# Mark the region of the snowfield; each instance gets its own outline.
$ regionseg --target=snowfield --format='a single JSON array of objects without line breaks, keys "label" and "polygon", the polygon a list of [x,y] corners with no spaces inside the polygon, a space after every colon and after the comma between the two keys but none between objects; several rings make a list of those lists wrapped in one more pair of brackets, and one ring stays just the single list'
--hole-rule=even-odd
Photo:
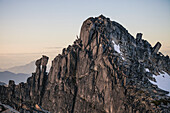
[{"label": "snowfield", "polygon": [[[154,75],[153,73],[153,76],[156,80],[156,82],[149,80],[152,84],[157,85],[159,88],[169,92],[168,96],[170,96],[170,75],[167,73],[163,71],[163,75],[162,73],[159,73],[159,75]],[[149,69],[144,69],[148,72],[149,72]]]},{"label": "snowfield", "polygon": [[116,51],[119,53],[121,53],[119,44],[117,44],[113,41],[112,42],[114,45],[115,52]]},{"label": "snowfield", "polygon": [[120,54],[122,59],[125,60],[125,58],[121,55],[123,55],[121,51],[120,52],[120,48],[119,44],[117,44],[113,41],[115,40],[112,40],[113,46],[115,51],[116,51]]}]

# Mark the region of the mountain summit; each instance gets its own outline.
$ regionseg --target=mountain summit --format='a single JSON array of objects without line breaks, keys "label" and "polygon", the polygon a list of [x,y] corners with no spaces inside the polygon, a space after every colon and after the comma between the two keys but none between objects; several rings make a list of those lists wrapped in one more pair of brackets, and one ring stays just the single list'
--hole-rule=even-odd
[{"label": "mountain summit", "polygon": [[116,22],[113,21],[101,15],[95,18],[91,17],[84,21],[82,27],[81,26],[80,38],[74,41],[74,44],[63,49],[62,54],[60,54],[54,58],[50,71],[46,74],[46,66],[48,61],[48,57],[44,56],[40,59],[36,61],[36,72],[32,74],[32,77],[28,78],[26,83],[21,83],[17,85],[11,80],[8,87],[0,86],[0,100],[3,104],[7,104],[22,112],[28,111],[33,112],[45,111],[41,109],[37,109],[37,105],[41,106],[44,109],[54,113],[88,113],[86,112],[95,113],[139,113],[166,112],[170,112],[170,97],[167,96],[169,92],[159,87],[157,77],[161,76],[169,77],[170,73],[170,61],[169,56],[165,56],[159,51],[161,44],[159,41],[153,48],[148,41],[144,40],[141,33],[137,33],[136,38],[129,34],[125,28]]}]

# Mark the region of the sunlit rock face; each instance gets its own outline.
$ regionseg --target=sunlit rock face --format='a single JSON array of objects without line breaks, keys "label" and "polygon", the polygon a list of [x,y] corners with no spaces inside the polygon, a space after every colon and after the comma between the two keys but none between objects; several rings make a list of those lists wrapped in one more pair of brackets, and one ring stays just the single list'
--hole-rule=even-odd
[{"label": "sunlit rock face", "polygon": [[[84,21],[81,28],[80,37],[71,45],[63,49],[62,53],[55,57],[53,61],[49,73],[46,73],[46,66],[48,61],[48,57],[44,56],[40,59],[36,61],[36,72],[32,74],[32,77],[28,78],[27,83],[21,83],[17,86],[11,80],[8,87],[0,86],[0,98],[1,102],[7,104],[20,111],[30,111],[30,112],[38,110],[47,110],[53,113],[84,113],[88,112],[95,113],[122,113],[149,112],[147,113],[156,112],[170,112],[170,98],[167,96],[169,92],[162,89],[156,84],[152,83],[158,81],[155,76],[159,76],[163,73],[166,73],[166,77],[170,75],[170,61],[169,56],[165,56],[158,51],[162,45],[158,42],[153,48],[150,43],[142,38],[142,34],[138,33],[135,38],[131,35],[128,32],[123,26],[101,15],[98,17],[91,17]],[[41,107],[37,107],[38,104]],[[42,109],[38,109],[42,107]]]}]

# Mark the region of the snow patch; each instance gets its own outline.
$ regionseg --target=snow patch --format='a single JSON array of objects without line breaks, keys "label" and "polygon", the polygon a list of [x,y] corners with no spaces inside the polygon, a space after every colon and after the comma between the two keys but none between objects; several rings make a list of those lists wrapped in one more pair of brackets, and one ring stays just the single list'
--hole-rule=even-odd
[{"label": "snow patch", "polygon": [[121,51],[120,52],[120,48],[119,44],[117,44],[113,41],[115,40],[112,40],[113,46],[115,51],[117,51],[121,56],[123,61],[124,60],[126,59],[121,55],[123,55]]},{"label": "snow patch", "polygon": [[126,60],[124,59],[126,58],[122,57],[123,60]]},{"label": "snow patch", "polygon": [[146,73],[147,72],[150,72],[148,68],[145,68]]},{"label": "snow patch", "polygon": [[119,53],[121,53],[119,44],[117,44],[113,41],[112,42],[114,45],[115,52],[116,51]]},{"label": "snow patch", "polygon": [[153,84],[158,86],[159,88],[169,92],[168,96],[170,96],[170,75],[167,73],[163,71],[164,74],[159,73],[159,75],[158,76],[153,74],[153,76],[156,80],[156,82],[154,82],[150,80],[149,81]]}]

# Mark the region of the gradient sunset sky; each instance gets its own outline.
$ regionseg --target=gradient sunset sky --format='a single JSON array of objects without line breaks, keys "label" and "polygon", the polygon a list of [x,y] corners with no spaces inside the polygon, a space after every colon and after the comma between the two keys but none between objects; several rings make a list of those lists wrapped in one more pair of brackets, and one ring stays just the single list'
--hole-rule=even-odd
[{"label": "gradient sunset sky", "polygon": [[147,40],[154,46],[157,41],[161,42],[162,46],[160,51],[165,55],[170,55],[170,0],[109,0],[56,0],[0,0],[0,68],[8,68],[14,66],[26,64],[41,57],[42,53],[48,56],[52,59],[60,53],[62,48],[72,44],[75,39],[76,39],[76,35],[79,35],[80,28],[84,20],[91,16],[93,17],[98,16],[102,14],[110,19],[119,23],[125,27],[129,32],[131,34],[135,37],[138,32],[143,33],[143,39]]}]

